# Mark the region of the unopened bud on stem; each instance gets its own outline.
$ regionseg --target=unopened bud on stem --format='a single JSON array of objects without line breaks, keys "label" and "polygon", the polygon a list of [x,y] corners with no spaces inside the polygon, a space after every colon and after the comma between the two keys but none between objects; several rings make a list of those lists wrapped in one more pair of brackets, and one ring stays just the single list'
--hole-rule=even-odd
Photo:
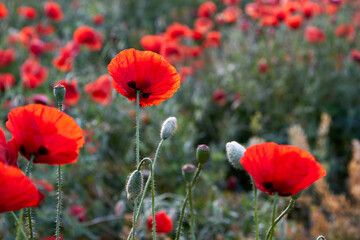
[{"label": "unopened bud on stem", "polygon": [[207,162],[210,156],[210,150],[208,146],[203,144],[197,147],[196,156],[197,161],[201,164],[203,164]]},{"label": "unopened bud on stem", "polygon": [[141,193],[143,188],[143,177],[141,172],[137,170],[135,170],[129,177],[126,186],[127,198],[132,201],[136,200]]},{"label": "unopened bud on stem", "polygon": [[175,117],[169,117],[169,118],[165,120],[162,126],[161,133],[160,132],[161,139],[167,139],[171,137],[175,132],[177,128],[177,121]]},{"label": "unopened bud on stem", "polygon": [[54,95],[56,99],[59,104],[61,103],[62,104],[65,98],[66,90],[64,86],[60,84],[57,84],[54,88],[54,90],[53,88]]},{"label": "unopened bud on stem", "polygon": [[192,181],[194,174],[195,170],[196,172],[196,167],[194,165],[190,164],[187,164],[182,167],[182,173],[184,178],[187,183],[190,183]]},{"label": "unopened bud on stem", "polygon": [[240,162],[240,158],[242,158],[246,150],[244,147],[235,141],[231,141],[233,142],[228,142],[226,145],[226,151],[228,160],[231,165],[236,169],[243,169],[243,168]]}]

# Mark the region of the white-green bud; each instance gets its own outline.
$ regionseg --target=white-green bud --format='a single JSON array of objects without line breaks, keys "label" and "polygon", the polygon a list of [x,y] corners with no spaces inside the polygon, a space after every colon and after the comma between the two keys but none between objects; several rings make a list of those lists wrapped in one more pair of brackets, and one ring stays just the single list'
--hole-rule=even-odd
[{"label": "white-green bud", "polygon": [[137,170],[133,171],[135,172],[132,172],[128,179],[126,186],[127,198],[132,201],[136,200],[141,193],[143,188],[143,177],[141,172]]},{"label": "white-green bud", "polygon": [[167,139],[171,137],[175,132],[177,128],[177,119],[174,117],[168,117],[170,118],[166,119],[162,125],[161,131],[160,135],[161,139]]},{"label": "white-green bud", "polygon": [[243,167],[240,162],[240,158],[242,158],[246,150],[244,147],[235,141],[231,141],[233,142],[228,142],[226,145],[226,151],[228,160],[231,165],[236,169],[243,169]]}]

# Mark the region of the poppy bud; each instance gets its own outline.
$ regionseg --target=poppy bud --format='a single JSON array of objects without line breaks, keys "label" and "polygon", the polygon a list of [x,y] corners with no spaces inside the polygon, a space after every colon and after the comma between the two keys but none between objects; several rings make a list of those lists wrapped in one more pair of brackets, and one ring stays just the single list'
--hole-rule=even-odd
[{"label": "poppy bud", "polygon": [[233,142],[228,142],[226,145],[226,151],[228,160],[231,165],[236,169],[243,169],[243,168],[240,162],[240,158],[242,158],[246,150],[244,147],[235,141],[231,141]]},{"label": "poppy bud", "polygon": [[54,88],[53,93],[54,91],[54,95],[57,101],[57,102],[62,104],[65,98],[65,96],[66,90],[64,86],[60,84],[57,84]]},{"label": "poppy bud", "polygon": [[187,164],[182,167],[182,173],[184,178],[187,183],[190,183],[192,181],[196,167],[194,165],[190,164]]},{"label": "poppy bud", "polygon": [[133,201],[141,194],[143,187],[143,177],[141,172],[137,170],[135,170],[130,176],[128,179],[126,186],[127,198],[132,201]]},{"label": "poppy bud", "polygon": [[302,194],[303,191],[300,191],[300,192],[295,195],[294,194],[291,198],[294,200],[297,200]]},{"label": "poppy bud", "polygon": [[210,150],[208,146],[203,144],[201,145],[199,145],[196,152],[196,157],[197,161],[201,164],[203,164],[207,162],[210,156]]},{"label": "poppy bud", "polygon": [[161,133],[160,132],[161,139],[167,139],[173,135],[177,128],[177,119],[174,117],[170,117],[166,120],[165,120],[162,126]]}]

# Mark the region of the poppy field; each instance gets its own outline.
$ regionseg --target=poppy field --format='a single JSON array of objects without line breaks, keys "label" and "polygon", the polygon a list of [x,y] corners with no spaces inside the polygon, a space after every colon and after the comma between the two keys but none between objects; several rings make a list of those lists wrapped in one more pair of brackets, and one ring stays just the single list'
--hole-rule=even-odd
[{"label": "poppy field", "polygon": [[184,0],[166,1],[156,0],[88,1],[84,0],[36,1],[0,0],[0,240],[139,239],[209,240],[266,239],[360,240],[360,2],[356,0]]}]

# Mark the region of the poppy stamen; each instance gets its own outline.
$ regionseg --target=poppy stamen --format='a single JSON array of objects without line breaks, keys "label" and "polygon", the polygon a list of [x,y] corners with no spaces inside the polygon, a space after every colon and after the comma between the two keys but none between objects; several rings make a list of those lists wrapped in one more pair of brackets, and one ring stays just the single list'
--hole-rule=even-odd
[{"label": "poppy stamen", "polygon": [[46,147],[42,146],[40,146],[37,153],[39,154],[37,155],[48,155],[49,153],[48,149]]},{"label": "poppy stamen", "polygon": [[127,85],[131,88],[137,90],[136,87],[136,82],[134,81],[130,81],[130,83],[129,81]]},{"label": "poppy stamen", "polygon": [[272,183],[270,182],[265,182],[263,185],[265,188],[271,191],[274,191],[274,187]]},{"label": "poppy stamen", "polygon": [[148,93],[140,92],[140,93],[143,99],[144,98],[149,98],[151,94],[152,93]]}]

